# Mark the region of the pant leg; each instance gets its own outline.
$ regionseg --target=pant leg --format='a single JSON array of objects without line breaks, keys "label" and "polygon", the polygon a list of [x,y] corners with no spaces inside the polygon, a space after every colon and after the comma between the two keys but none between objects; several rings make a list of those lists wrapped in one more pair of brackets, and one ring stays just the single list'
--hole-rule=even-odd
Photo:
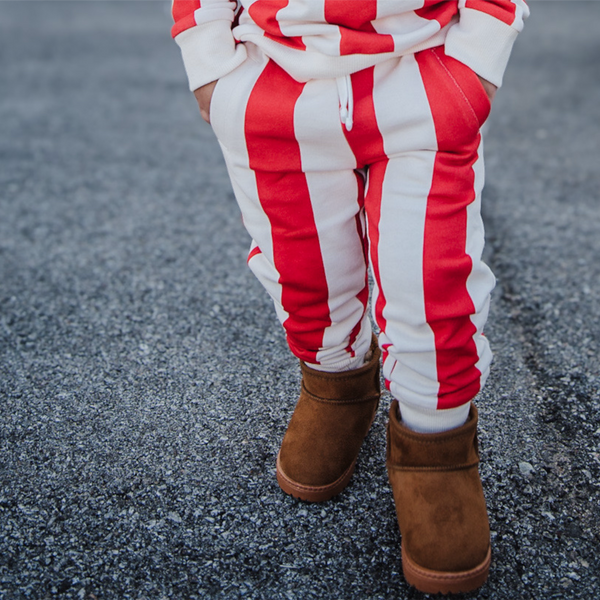
[{"label": "pant leg", "polygon": [[380,342],[384,351],[384,374],[389,388],[404,407],[428,421],[457,419],[483,384],[492,358],[482,331],[494,277],[481,260],[484,233],[478,209],[483,178],[479,130],[489,108],[483,88],[471,71],[436,50],[392,60],[352,76],[355,110],[353,131],[344,133],[339,124],[337,95],[331,81],[298,83],[264,58],[217,84],[217,115],[212,116],[247,228],[254,240],[249,263],[272,297],[295,355],[331,370],[347,368],[368,348],[368,325],[364,316],[366,297],[360,221],[361,188],[352,168],[368,165],[366,200],[371,262],[375,280],[374,315],[382,331]]},{"label": "pant leg", "polygon": [[[367,217],[371,261],[376,287],[373,300],[374,316],[381,330],[380,343],[383,350],[383,371],[389,389],[400,402],[402,412],[411,425],[422,430],[460,425],[466,419],[469,401],[479,392],[489,372],[491,353],[483,333],[494,277],[481,259],[483,244],[483,226],[480,214],[480,202],[483,183],[483,156],[479,129],[489,110],[485,94],[475,74],[440,51],[431,50],[402,58],[398,65],[384,64],[375,67],[373,77],[373,108],[383,150],[370,164],[365,204]],[[395,110],[391,110],[391,97],[396,101]],[[368,118],[357,114],[355,120]]]},{"label": "pant leg", "polygon": [[285,330],[290,348],[297,357],[318,368],[332,371],[353,368],[361,364],[370,344],[370,323],[366,313],[368,294],[366,266],[362,178],[353,170],[357,163],[342,134],[335,81],[312,81],[306,84],[295,81],[274,63],[255,52],[254,57],[217,84],[211,111],[214,128],[221,145],[245,225],[253,240],[248,262],[251,268],[273,299],[277,314]]}]

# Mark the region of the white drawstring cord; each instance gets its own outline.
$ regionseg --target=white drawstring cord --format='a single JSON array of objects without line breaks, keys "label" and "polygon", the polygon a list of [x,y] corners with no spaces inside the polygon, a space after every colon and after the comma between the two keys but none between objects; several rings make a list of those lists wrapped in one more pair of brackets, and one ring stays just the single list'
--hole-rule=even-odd
[{"label": "white drawstring cord", "polygon": [[340,105],[340,117],[341,121],[345,126],[347,131],[352,130],[353,124],[353,112],[354,104],[352,86],[350,75],[346,75],[341,77],[336,78],[337,89]]}]

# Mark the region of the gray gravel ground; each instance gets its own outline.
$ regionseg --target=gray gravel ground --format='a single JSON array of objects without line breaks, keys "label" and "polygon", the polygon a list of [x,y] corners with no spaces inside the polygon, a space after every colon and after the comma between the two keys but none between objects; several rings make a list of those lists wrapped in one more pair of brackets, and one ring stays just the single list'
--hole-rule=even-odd
[{"label": "gray gravel ground", "polygon": [[[271,599],[424,599],[405,585],[401,575],[398,532],[384,464],[387,401],[383,403],[348,490],[326,505],[308,505],[281,494],[274,477],[274,459],[297,395],[298,373],[268,301],[244,264],[248,245],[215,140],[186,89],[178,50],[169,37],[170,19],[166,2],[1,2],[0,7],[0,597],[6,600],[64,598],[84,600],[234,598]],[[482,471],[493,533],[494,563],[489,581],[472,599],[600,598],[600,260],[600,160],[600,2],[533,2],[533,15],[515,50],[504,88],[498,97],[487,138],[488,178],[485,197],[489,260],[499,279],[488,329],[496,355],[494,372],[480,400]]]}]

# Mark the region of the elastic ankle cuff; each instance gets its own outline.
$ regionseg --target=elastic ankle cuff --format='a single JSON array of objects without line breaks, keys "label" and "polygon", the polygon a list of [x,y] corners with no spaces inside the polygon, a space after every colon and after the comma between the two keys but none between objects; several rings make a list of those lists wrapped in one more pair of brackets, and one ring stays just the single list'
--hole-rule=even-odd
[{"label": "elastic ankle cuff", "polygon": [[399,407],[401,422],[408,428],[419,433],[437,433],[457,428],[461,426],[467,421],[470,407],[470,402],[455,408],[439,410],[419,407],[399,401]]}]

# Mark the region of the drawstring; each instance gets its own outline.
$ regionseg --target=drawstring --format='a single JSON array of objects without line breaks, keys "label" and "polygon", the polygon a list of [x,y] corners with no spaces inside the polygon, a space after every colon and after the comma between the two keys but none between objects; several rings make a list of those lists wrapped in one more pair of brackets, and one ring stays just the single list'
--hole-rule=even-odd
[{"label": "drawstring", "polygon": [[341,77],[336,78],[337,89],[340,105],[340,118],[347,131],[351,130],[353,126],[353,113],[354,103],[351,79],[349,74]]}]

